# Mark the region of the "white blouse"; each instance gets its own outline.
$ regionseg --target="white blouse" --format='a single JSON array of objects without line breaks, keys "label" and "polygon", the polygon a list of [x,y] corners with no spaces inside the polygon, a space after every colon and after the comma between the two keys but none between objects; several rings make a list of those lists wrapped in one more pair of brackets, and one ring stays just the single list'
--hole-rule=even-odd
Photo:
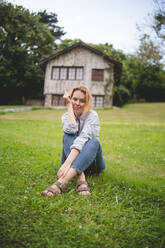
[{"label": "white blouse", "polygon": [[[81,115],[79,121],[75,116],[76,123],[72,123],[68,122],[68,112],[64,113],[62,117],[62,126],[64,133],[71,134],[79,133],[73,144],[71,147],[71,149],[75,148],[76,149],[80,151],[82,151],[81,150],[88,139],[96,138],[99,139],[99,131],[100,127],[98,115],[96,111],[92,110],[90,110],[90,111]],[[79,127],[80,124],[80,129]]]}]

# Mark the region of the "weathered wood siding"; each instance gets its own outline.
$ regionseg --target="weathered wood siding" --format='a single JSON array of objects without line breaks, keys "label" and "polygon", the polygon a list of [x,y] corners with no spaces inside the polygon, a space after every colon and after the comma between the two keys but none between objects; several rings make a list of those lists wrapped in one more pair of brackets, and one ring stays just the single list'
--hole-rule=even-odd
[{"label": "weathered wood siding", "polygon": [[[46,71],[44,89],[44,93],[48,98],[49,96],[47,95],[58,94],[63,94],[65,90],[69,90],[74,87],[81,84],[82,85],[86,85],[90,90],[93,96],[94,95],[106,95],[105,88],[105,86],[109,77],[113,80],[113,70],[111,74],[105,68],[109,68],[109,64],[100,56],[84,48],[76,48],[74,49],[68,53],[59,56],[54,59],[50,60],[47,64]],[[71,66],[75,67],[79,66],[84,68],[84,76],[83,80],[53,80],[51,79],[52,67],[54,66]],[[91,81],[92,69],[104,69],[104,81]],[[106,87],[106,91],[108,91],[108,95],[112,94],[112,85],[107,89]]]}]

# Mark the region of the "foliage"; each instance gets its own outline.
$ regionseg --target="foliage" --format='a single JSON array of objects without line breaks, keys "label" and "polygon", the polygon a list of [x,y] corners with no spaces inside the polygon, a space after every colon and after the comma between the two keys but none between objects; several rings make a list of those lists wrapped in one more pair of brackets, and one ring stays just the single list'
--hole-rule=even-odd
[{"label": "foliage", "polygon": [[165,1],[163,0],[154,0],[155,6],[154,20],[153,27],[157,34],[159,38],[161,38],[164,42],[165,40]]},{"label": "foliage", "polygon": [[[46,57],[52,53],[54,48],[54,43],[55,37],[51,34],[57,35],[54,30],[49,28],[49,26],[45,23],[40,14],[30,13],[29,10],[25,9],[21,6],[15,6],[10,3],[1,2],[0,5],[0,69],[0,100],[1,104],[6,102],[7,103],[13,102],[15,97],[19,103],[22,97],[34,97],[41,96],[43,89],[43,76],[38,68],[37,64],[41,59]],[[51,27],[55,28],[52,22]],[[49,15],[44,12],[44,16]],[[58,26],[58,32],[60,31]],[[60,36],[62,35],[58,33]]]},{"label": "foliage", "polygon": [[122,50],[118,50],[113,48],[113,45],[108,43],[102,44],[95,44],[89,43],[89,45],[95,48],[108,56],[112,59],[116,60],[117,61],[123,61],[126,57],[126,56],[123,52]]},{"label": "foliage", "polygon": [[140,82],[136,84],[136,86],[135,90],[137,98],[141,98],[144,99],[149,102],[150,101],[161,101],[165,101],[165,71],[160,70],[160,68],[159,67],[150,65],[151,66],[142,67],[141,70],[141,74],[139,75],[138,82]]},{"label": "foliage", "polygon": [[151,65],[161,65],[162,56],[162,52],[160,47],[157,45],[155,43],[150,37],[148,34],[143,34],[140,38],[140,44],[138,48],[137,54],[138,58],[141,62],[141,63]]},{"label": "foliage", "polygon": [[163,70],[163,66],[161,63],[162,55],[161,57],[161,52],[158,46],[154,45],[149,36],[145,35],[141,38],[140,42],[141,41],[138,52],[136,58],[137,58],[138,66],[139,69],[137,75],[135,85],[135,94],[136,94],[138,98],[143,98],[147,101],[165,101],[165,71]]},{"label": "foliage", "polygon": [[114,87],[113,101],[113,105],[116,106],[120,106],[120,107],[124,105],[126,103],[131,99],[131,95],[129,90],[122,84],[120,85],[118,86],[120,87]]},{"label": "foliage", "polygon": [[[57,26],[58,21],[57,16],[57,14],[50,12],[52,13],[47,13],[45,9],[44,11],[40,11],[37,13],[35,13],[40,15],[40,19],[39,20],[40,22],[45,24],[48,25],[49,28],[51,33],[54,37],[55,41],[57,40],[55,39],[60,39],[61,36],[65,35],[65,33],[61,27]],[[57,50],[57,45],[55,42],[55,47]]]},{"label": "foliage", "polygon": [[[103,110],[98,112],[101,122],[101,128],[100,139],[106,164],[106,170],[98,176],[88,177],[88,181],[91,191],[91,197],[79,197],[75,190],[75,179],[70,183],[65,193],[55,198],[45,198],[41,196],[41,191],[55,180],[55,175],[60,165],[60,159],[62,146],[61,115],[63,110],[42,110],[30,111],[28,116],[24,113],[7,114],[11,120],[4,119],[7,115],[1,116],[0,125],[0,192],[3,197],[0,198],[0,236],[2,248],[18,247],[35,248],[45,247],[68,248],[101,247],[110,248],[147,248],[164,247],[165,219],[164,215],[165,207],[164,189],[165,180],[164,176],[165,170],[164,164],[165,160],[164,154],[165,146],[165,128],[164,123],[165,119],[164,104],[137,104],[125,106],[123,109]],[[139,122],[139,115],[143,123]],[[23,118],[18,120],[19,116]]]},{"label": "foliage", "polygon": [[57,45],[57,51],[58,49],[57,53],[58,52],[67,48],[68,47],[73,45],[83,40],[77,39],[73,39],[75,40],[69,39],[65,39],[63,40]]},{"label": "foliage", "polygon": [[119,50],[115,50],[112,45],[106,43],[106,44],[93,45],[94,47],[103,52],[112,58],[121,62],[122,64],[122,75],[120,81],[120,86],[114,87],[114,91],[113,104],[116,106],[121,106],[129,101],[134,100],[138,100],[142,99],[146,101],[165,101],[165,73],[162,62],[162,51],[160,47],[151,39],[149,35],[144,34],[139,38],[140,44],[135,55],[127,55],[123,53],[123,52]]},{"label": "foliage", "polygon": [[[140,39],[140,44],[136,54],[134,55],[128,55],[126,59],[122,61],[123,66],[123,70],[122,74],[121,83],[125,88],[129,90],[129,94],[125,98],[125,102],[123,98],[123,104],[128,100],[138,100],[142,99],[146,101],[165,101],[165,73],[162,62],[161,49],[160,47],[156,46],[154,42],[150,39],[149,35],[144,34]],[[120,93],[118,89],[118,94]],[[121,102],[122,105],[122,101]]]}]

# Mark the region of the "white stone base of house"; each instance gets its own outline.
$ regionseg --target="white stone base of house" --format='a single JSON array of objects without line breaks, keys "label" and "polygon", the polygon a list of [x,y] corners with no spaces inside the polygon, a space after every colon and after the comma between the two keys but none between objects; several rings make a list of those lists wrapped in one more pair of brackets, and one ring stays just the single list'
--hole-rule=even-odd
[{"label": "white stone base of house", "polygon": [[[102,95],[92,95],[92,105],[95,109],[96,108],[111,107],[112,105],[112,97],[111,95],[107,96],[106,94],[106,96]],[[63,95],[46,94],[45,97],[45,101],[44,106],[47,107],[65,107],[65,103],[63,99]]]},{"label": "white stone base of house", "polygon": [[52,95],[51,94],[47,94],[46,96],[45,94],[45,101],[44,106],[47,107],[51,107],[52,105]]}]

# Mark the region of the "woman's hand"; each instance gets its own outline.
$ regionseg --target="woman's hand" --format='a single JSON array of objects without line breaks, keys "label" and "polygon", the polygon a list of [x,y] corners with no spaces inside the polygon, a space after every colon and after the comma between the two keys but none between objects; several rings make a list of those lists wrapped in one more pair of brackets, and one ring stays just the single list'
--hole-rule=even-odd
[{"label": "woman's hand", "polygon": [[58,180],[60,177],[64,177],[67,173],[71,167],[72,163],[76,158],[80,152],[79,150],[73,148],[72,150],[71,148],[71,151],[69,155],[58,171],[56,176]]},{"label": "woman's hand", "polygon": [[64,163],[60,168],[58,171],[56,176],[57,178],[58,179],[63,176],[65,176],[65,175],[68,171],[70,167],[71,166],[67,165]]},{"label": "woman's hand", "polygon": [[65,91],[65,92],[63,96],[64,101],[65,99],[66,104],[67,104],[71,103],[71,99],[69,93]]}]

